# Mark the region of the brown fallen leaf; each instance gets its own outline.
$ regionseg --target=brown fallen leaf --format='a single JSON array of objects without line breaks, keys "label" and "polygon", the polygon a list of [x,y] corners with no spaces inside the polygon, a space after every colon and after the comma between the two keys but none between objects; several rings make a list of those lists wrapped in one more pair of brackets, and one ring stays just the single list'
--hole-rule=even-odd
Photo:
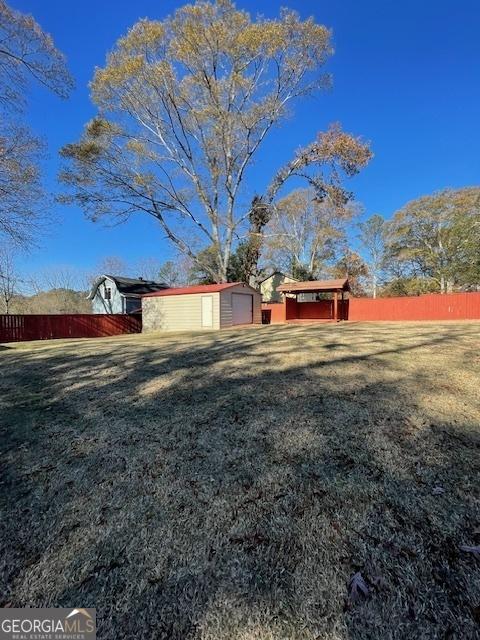
[{"label": "brown fallen leaf", "polygon": [[460,551],[461,550],[468,553],[472,553],[476,558],[480,559],[480,545],[476,546],[475,546],[464,545],[460,546]]},{"label": "brown fallen leaf", "polygon": [[357,571],[350,580],[348,588],[349,588],[349,602],[353,603],[362,598],[366,598],[369,596],[370,590],[361,573]]}]

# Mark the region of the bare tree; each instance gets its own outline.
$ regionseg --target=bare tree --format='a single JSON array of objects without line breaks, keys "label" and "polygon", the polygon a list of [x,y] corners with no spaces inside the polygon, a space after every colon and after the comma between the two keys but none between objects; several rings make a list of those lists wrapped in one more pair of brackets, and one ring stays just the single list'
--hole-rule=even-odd
[{"label": "bare tree", "polygon": [[30,287],[34,292],[31,307],[35,309],[37,313],[90,313],[92,304],[86,299],[86,291],[89,287],[87,275],[80,270],[68,265],[53,265],[39,272],[31,278]]},{"label": "bare tree", "polygon": [[32,16],[23,14],[10,8],[5,1],[0,0],[0,100],[9,109],[13,108],[18,109],[23,107],[25,102],[25,95],[30,79],[36,80],[61,97],[67,98],[73,86],[73,81],[67,69],[63,54],[57,50],[50,35],[44,32]]},{"label": "bare tree", "polygon": [[7,247],[0,248],[0,312],[3,313],[9,314],[12,300],[17,292],[17,288],[19,283],[19,278],[16,270],[13,252]]},{"label": "bare tree", "polygon": [[112,255],[111,256],[107,256],[101,259],[96,268],[96,278],[99,275],[105,275],[103,274],[113,275],[126,276],[130,274],[131,270],[126,261],[122,258],[118,256]]},{"label": "bare tree", "polygon": [[158,281],[159,277],[159,273],[162,267],[162,262],[154,257],[146,257],[138,260],[135,264],[134,269],[135,277],[140,277],[146,280],[154,281]]},{"label": "bare tree", "polygon": [[66,97],[72,88],[72,80],[67,70],[63,55],[56,49],[50,36],[44,32],[32,17],[12,10],[4,1],[0,0],[0,224],[0,234],[17,244],[26,244],[34,237],[45,214],[39,207],[44,195],[41,183],[39,167],[43,143],[30,133],[27,127],[18,125],[19,115],[26,105],[26,92],[31,80],[40,82],[61,97]]},{"label": "bare tree", "polygon": [[379,285],[385,265],[386,255],[387,230],[388,226],[386,221],[382,216],[375,214],[365,221],[359,224],[360,233],[359,237],[361,245],[368,255],[367,263],[372,297],[376,298]]},{"label": "bare tree", "polygon": [[[294,102],[325,87],[330,79],[323,72],[323,66],[332,53],[330,30],[310,19],[303,21],[293,11],[283,10],[278,20],[259,18],[253,22],[247,12],[236,10],[231,0],[218,0],[214,3],[203,1],[182,7],[173,16],[161,21],[141,20],[118,42],[105,67],[96,71],[92,84],[92,96],[99,109],[99,116],[89,123],[80,142],[63,147],[62,154],[66,161],[61,177],[69,189],[64,201],[78,203],[94,221],[110,214],[122,220],[137,212],[142,212],[156,219],[167,237],[177,249],[208,272],[214,281],[226,281],[230,257],[235,239],[245,233],[252,213],[259,211],[259,207],[245,208],[246,180],[256,154],[276,124],[285,118]],[[294,156],[265,189],[265,207],[272,204],[282,186],[293,176],[308,179],[320,193],[339,191],[342,173],[354,173],[368,162],[371,154],[364,143],[334,128]],[[199,256],[205,245],[215,251],[215,260],[202,265]],[[314,176],[308,176],[308,168],[317,170]]]},{"label": "bare tree", "polygon": [[26,129],[3,123],[0,127],[0,233],[6,238],[18,245],[26,244],[28,240],[35,236],[39,229],[40,223],[38,204],[44,195],[40,178],[39,164],[42,154],[43,146],[41,142],[30,134]]},{"label": "bare tree", "polygon": [[36,283],[35,288],[37,291],[42,290],[56,289],[73,290],[85,290],[86,276],[81,270],[69,265],[54,265],[44,269],[38,274],[35,280]]},{"label": "bare tree", "polygon": [[172,287],[186,286],[195,282],[194,273],[194,263],[189,257],[179,253],[174,259],[166,261],[162,266],[159,272],[159,281],[167,283]]},{"label": "bare tree", "polygon": [[88,271],[87,280],[88,288],[91,288],[100,275],[106,275],[129,276],[131,275],[129,266],[125,260],[119,256],[112,255],[110,256],[106,256],[98,261],[94,267],[94,268]]},{"label": "bare tree", "polygon": [[327,263],[334,259],[345,236],[345,224],[355,213],[355,209],[350,205],[336,205],[327,199],[319,200],[314,189],[298,189],[278,201],[271,219],[265,230],[265,239],[264,260],[273,266],[282,268],[296,277],[297,271],[313,277],[319,275]]},{"label": "bare tree", "polygon": [[181,254],[177,254],[173,259],[161,262],[156,258],[152,257],[139,260],[135,266],[135,273],[142,278],[158,282],[163,282],[168,284],[173,287],[189,284],[192,276],[192,261],[187,257]]}]

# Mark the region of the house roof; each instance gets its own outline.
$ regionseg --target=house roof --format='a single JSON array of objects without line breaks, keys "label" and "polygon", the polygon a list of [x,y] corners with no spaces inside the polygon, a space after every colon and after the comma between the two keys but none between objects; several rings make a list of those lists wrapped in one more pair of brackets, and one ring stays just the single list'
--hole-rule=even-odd
[{"label": "house roof", "polygon": [[92,289],[88,297],[91,299],[95,296],[96,291],[99,285],[107,278],[115,282],[117,288],[120,294],[128,297],[139,298],[143,295],[164,289],[168,289],[168,285],[166,284],[140,278],[136,279],[122,276],[117,276],[109,274],[105,274],[98,277],[93,284]]},{"label": "house roof", "polygon": [[277,274],[284,277],[288,278],[297,282],[297,280],[290,275],[285,273],[278,270],[276,270],[272,272],[267,276],[261,280],[258,281],[258,284],[261,284],[270,278]]},{"label": "house roof", "polygon": [[276,291],[283,292],[299,293],[303,292],[328,291],[343,290],[348,291],[350,290],[348,280],[349,279],[345,278],[343,279],[312,281],[307,281],[291,283],[286,283],[278,286]]},{"label": "house roof", "polygon": [[225,283],[202,285],[196,285],[184,287],[172,288],[163,289],[163,290],[151,293],[148,293],[142,297],[158,297],[162,296],[185,295],[191,294],[212,293],[220,292],[225,289],[237,286],[242,286],[255,291],[253,288],[246,284],[241,282],[236,282],[232,283]]}]

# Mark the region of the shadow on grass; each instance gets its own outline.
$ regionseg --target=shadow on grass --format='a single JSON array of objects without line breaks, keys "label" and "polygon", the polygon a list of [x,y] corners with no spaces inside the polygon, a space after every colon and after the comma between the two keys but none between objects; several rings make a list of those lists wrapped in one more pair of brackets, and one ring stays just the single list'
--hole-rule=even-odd
[{"label": "shadow on grass", "polygon": [[[66,347],[61,351],[8,354],[2,390],[2,587],[6,600],[18,606],[96,606],[101,638],[235,639],[240,638],[404,638],[477,637],[476,607],[480,602],[478,563],[458,552],[458,544],[471,542],[478,524],[478,432],[466,415],[446,421],[436,406],[426,407],[419,394],[434,390],[437,380],[425,370],[444,351],[458,349],[468,331],[454,327],[410,332],[387,329],[356,328],[292,327],[203,335],[195,339],[164,338],[142,348],[133,340]],[[371,597],[353,604],[346,602],[348,578],[360,570],[370,585]],[[414,361],[414,372],[405,370]]]}]

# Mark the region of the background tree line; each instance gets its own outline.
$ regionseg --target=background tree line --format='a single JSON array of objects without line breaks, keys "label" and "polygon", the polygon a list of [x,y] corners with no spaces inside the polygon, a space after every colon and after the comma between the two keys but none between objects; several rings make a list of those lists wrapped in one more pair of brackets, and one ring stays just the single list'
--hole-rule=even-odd
[{"label": "background tree line", "polygon": [[[480,188],[473,187],[455,190],[449,189],[408,202],[388,220],[376,213],[362,222],[354,222],[359,215],[358,209],[350,203],[345,206],[335,206],[316,198],[315,192],[310,189],[301,189],[294,191],[279,201],[270,221],[265,227],[260,242],[259,276],[277,269],[301,280],[349,277],[354,295],[384,296],[391,295],[416,295],[429,292],[447,293],[457,290],[480,290]],[[228,275],[231,280],[247,280],[248,273],[244,264],[245,244],[240,243],[230,262]],[[197,275],[201,282],[211,282],[208,271],[198,270]],[[206,248],[202,256],[203,260],[214,259],[213,252]]]},{"label": "background tree line", "polygon": [[447,189],[428,196],[423,196],[408,203],[393,215],[392,219],[388,221],[377,215],[359,225],[360,231],[359,240],[367,258],[368,278],[367,293],[371,295],[415,295],[428,292],[448,293],[457,290],[480,290],[480,187],[456,189]]},{"label": "background tree line", "polygon": [[[299,189],[280,199],[270,220],[257,240],[259,280],[273,270],[280,270],[298,279],[311,279],[349,277],[353,295],[384,296],[418,295],[429,292],[447,293],[458,290],[480,290],[480,187],[453,190],[449,189],[409,202],[388,221],[376,213],[362,222],[354,222],[360,211],[353,205],[335,206],[317,198],[313,189]],[[94,279],[100,274],[124,275],[167,283],[171,286],[216,282],[211,274],[216,260],[216,252],[211,246],[200,251],[198,261],[184,255],[163,262],[153,256],[129,265],[120,257],[106,257],[85,274],[66,267],[57,267],[27,278],[18,276],[13,250],[0,249],[0,313],[89,313],[92,307],[85,296]],[[229,259],[226,278],[230,281],[249,281],[248,241],[239,242]],[[351,245],[353,239],[358,250],[354,250]]]},{"label": "background tree line", "polygon": [[[254,192],[251,185],[254,163],[266,140],[280,134],[277,126],[293,115],[294,104],[331,86],[331,77],[324,69],[333,51],[329,29],[286,8],[277,19],[253,18],[228,0],[200,1],[182,7],[164,20],[140,20],[116,44],[104,67],[95,70],[90,93],[99,113],[85,127],[82,138],[62,148],[63,167],[59,177],[66,190],[57,200],[79,205],[93,221],[114,218],[121,221],[136,213],[153,217],[178,255],[172,261],[144,260],[134,274],[175,285],[200,282],[244,281],[254,285],[269,271],[277,268],[301,280],[348,276],[355,295],[404,295],[480,287],[480,193],[477,187],[443,191],[411,201],[387,220],[377,214],[358,224],[360,209],[345,183],[368,165],[373,156],[368,143],[333,124],[312,136],[312,142],[299,149]],[[34,19],[13,10],[0,0],[0,298],[3,311],[15,308],[65,312],[85,309],[88,280],[66,277],[68,270],[58,268],[54,277],[19,278],[15,265],[15,252],[36,244],[42,227],[48,222],[51,200],[41,184],[42,143],[23,123],[30,83],[41,83],[62,98],[67,98],[74,84],[62,54]],[[97,273],[124,274],[131,271],[119,259],[112,265],[97,265]]]}]

